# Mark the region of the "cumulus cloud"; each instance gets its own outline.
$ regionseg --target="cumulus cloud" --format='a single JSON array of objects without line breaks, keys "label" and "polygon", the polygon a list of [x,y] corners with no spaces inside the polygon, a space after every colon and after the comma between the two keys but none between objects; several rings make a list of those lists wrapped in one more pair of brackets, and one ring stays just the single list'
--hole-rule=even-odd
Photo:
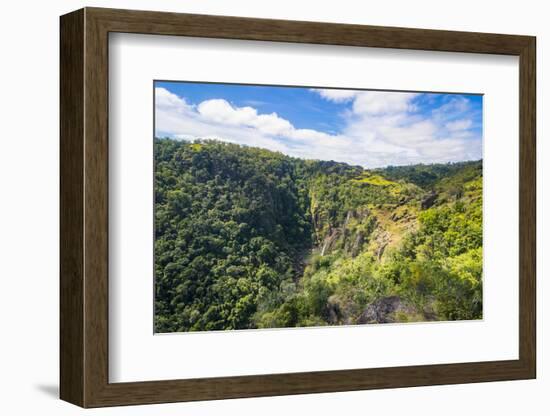
[{"label": "cumulus cloud", "polygon": [[423,94],[390,92],[320,89],[310,90],[324,99],[336,103],[346,104],[347,110],[342,112],[344,126],[338,134],[329,134],[318,130],[297,128],[289,121],[274,113],[263,114],[251,106],[238,107],[222,98],[209,99],[194,105],[164,88],[155,89],[156,109],[156,135],[187,139],[210,138],[279,151],[291,156],[311,159],[334,160],[369,167],[418,163],[433,163],[477,159],[481,157],[481,140],[472,133],[472,120],[468,117],[469,101],[461,96],[453,97],[427,115],[419,111],[416,101]]},{"label": "cumulus cloud", "polygon": [[410,103],[420,94],[410,93],[375,91],[345,90],[332,89],[311,89],[311,91],[316,93],[326,100],[338,103],[349,101],[353,101],[353,111],[357,114],[369,114],[373,115],[392,114],[408,111],[412,111],[416,108]]},{"label": "cumulus cloud", "polygon": [[412,93],[386,92],[369,91],[358,92],[353,103],[353,111],[358,114],[373,115],[401,114],[414,111],[415,107],[411,102],[419,95]]},{"label": "cumulus cloud", "polygon": [[223,99],[212,99],[201,102],[197,109],[200,115],[202,115],[205,119],[213,122],[237,126],[252,127],[257,129],[264,133],[277,136],[278,135],[282,136],[291,134],[293,130],[292,124],[286,120],[279,117],[276,113],[266,114],[258,114],[257,110],[251,107],[233,107],[230,103]]},{"label": "cumulus cloud", "polygon": [[330,89],[311,89],[310,91],[318,93],[322,97],[330,101],[336,102],[338,103],[346,101],[353,99],[357,95],[355,90]]}]

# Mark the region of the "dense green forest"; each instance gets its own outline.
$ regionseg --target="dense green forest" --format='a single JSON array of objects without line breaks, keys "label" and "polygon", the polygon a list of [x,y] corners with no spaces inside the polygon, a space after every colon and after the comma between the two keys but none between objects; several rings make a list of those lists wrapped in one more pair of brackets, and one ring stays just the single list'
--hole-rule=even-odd
[{"label": "dense green forest", "polygon": [[155,138],[155,332],[167,332],[448,320],[479,319],[482,314],[482,161],[408,166],[368,170],[342,163],[297,159],[266,150],[207,140],[191,142]]}]

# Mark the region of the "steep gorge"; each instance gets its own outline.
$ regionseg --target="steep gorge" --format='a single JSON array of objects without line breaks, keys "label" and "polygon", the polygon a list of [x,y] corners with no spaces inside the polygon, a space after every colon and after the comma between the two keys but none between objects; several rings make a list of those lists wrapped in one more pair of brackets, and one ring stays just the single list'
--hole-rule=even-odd
[{"label": "steep gorge", "polygon": [[157,332],[375,323],[432,320],[476,319],[481,317],[481,247],[482,161],[437,165],[420,165],[369,170],[336,162],[301,160],[265,150],[212,141],[187,142],[164,139],[155,139],[156,176],[155,181],[155,327]]}]

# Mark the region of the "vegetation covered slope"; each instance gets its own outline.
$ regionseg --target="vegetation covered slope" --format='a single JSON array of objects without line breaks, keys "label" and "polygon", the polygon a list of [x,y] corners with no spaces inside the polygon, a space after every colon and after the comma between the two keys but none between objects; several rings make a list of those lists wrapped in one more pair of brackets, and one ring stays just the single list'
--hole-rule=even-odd
[{"label": "vegetation covered slope", "polygon": [[265,150],[212,141],[191,142],[155,139],[155,331],[162,332],[331,325],[436,320],[478,319],[482,312],[482,161],[440,165],[422,165],[369,170],[341,163],[298,159]]}]

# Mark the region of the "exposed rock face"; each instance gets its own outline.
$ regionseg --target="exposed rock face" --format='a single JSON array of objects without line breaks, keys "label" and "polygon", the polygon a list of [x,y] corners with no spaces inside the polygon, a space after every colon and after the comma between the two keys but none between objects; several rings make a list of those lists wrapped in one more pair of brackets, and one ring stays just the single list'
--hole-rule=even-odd
[{"label": "exposed rock face", "polygon": [[362,248],[364,241],[364,237],[363,233],[359,231],[356,234],[355,240],[353,242],[351,246],[350,253],[352,257],[356,257],[358,255]]},{"label": "exposed rock face", "polygon": [[421,208],[423,209],[427,209],[431,207],[435,202],[437,198],[437,194],[433,191],[425,197],[423,199],[421,202]]},{"label": "exposed rock face", "polygon": [[386,248],[391,241],[391,234],[387,231],[379,227],[373,234],[373,242],[375,245],[375,254],[379,262],[382,257]]},{"label": "exposed rock face", "polygon": [[331,251],[341,234],[341,230],[339,229],[335,229],[331,230],[328,236],[324,239],[320,254],[323,256]]},{"label": "exposed rock face", "polygon": [[328,323],[332,325],[336,325],[339,323],[341,316],[341,312],[338,302],[333,299],[329,299],[328,303],[327,304],[327,319]]},{"label": "exposed rock face", "polygon": [[351,218],[355,218],[356,216],[355,212],[353,210],[349,210],[347,213],[346,218],[343,227],[344,231],[345,230]]},{"label": "exposed rock face", "polygon": [[407,209],[397,209],[391,214],[390,219],[390,220],[395,222],[399,221],[408,217],[409,213]]},{"label": "exposed rock face", "polygon": [[362,313],[357,320],[357,324],[381,323],[392,323],[396,322],[396,314],[400,312],[409,315],[419,313],[412,305],[407,304],[401,300],[401,298],[397,296],[390,296],[378,300],[369,305]]},{"label": "exposed rock face", "polygon": [[[346,253],[350,253],[354,258],[361,250],[363,245],[368,238],[369,231],[365,232],[357,229],[357,224],[369,218],[370,212],[366,207],[355,210],[349,210],[342,225],[336,228],[329,228],[319,245],[320,256],[323,256],[331,253],[333,250],[343,248]],[[317,217],[313,215],[314,221],[314,226],[316,226]]]}]

